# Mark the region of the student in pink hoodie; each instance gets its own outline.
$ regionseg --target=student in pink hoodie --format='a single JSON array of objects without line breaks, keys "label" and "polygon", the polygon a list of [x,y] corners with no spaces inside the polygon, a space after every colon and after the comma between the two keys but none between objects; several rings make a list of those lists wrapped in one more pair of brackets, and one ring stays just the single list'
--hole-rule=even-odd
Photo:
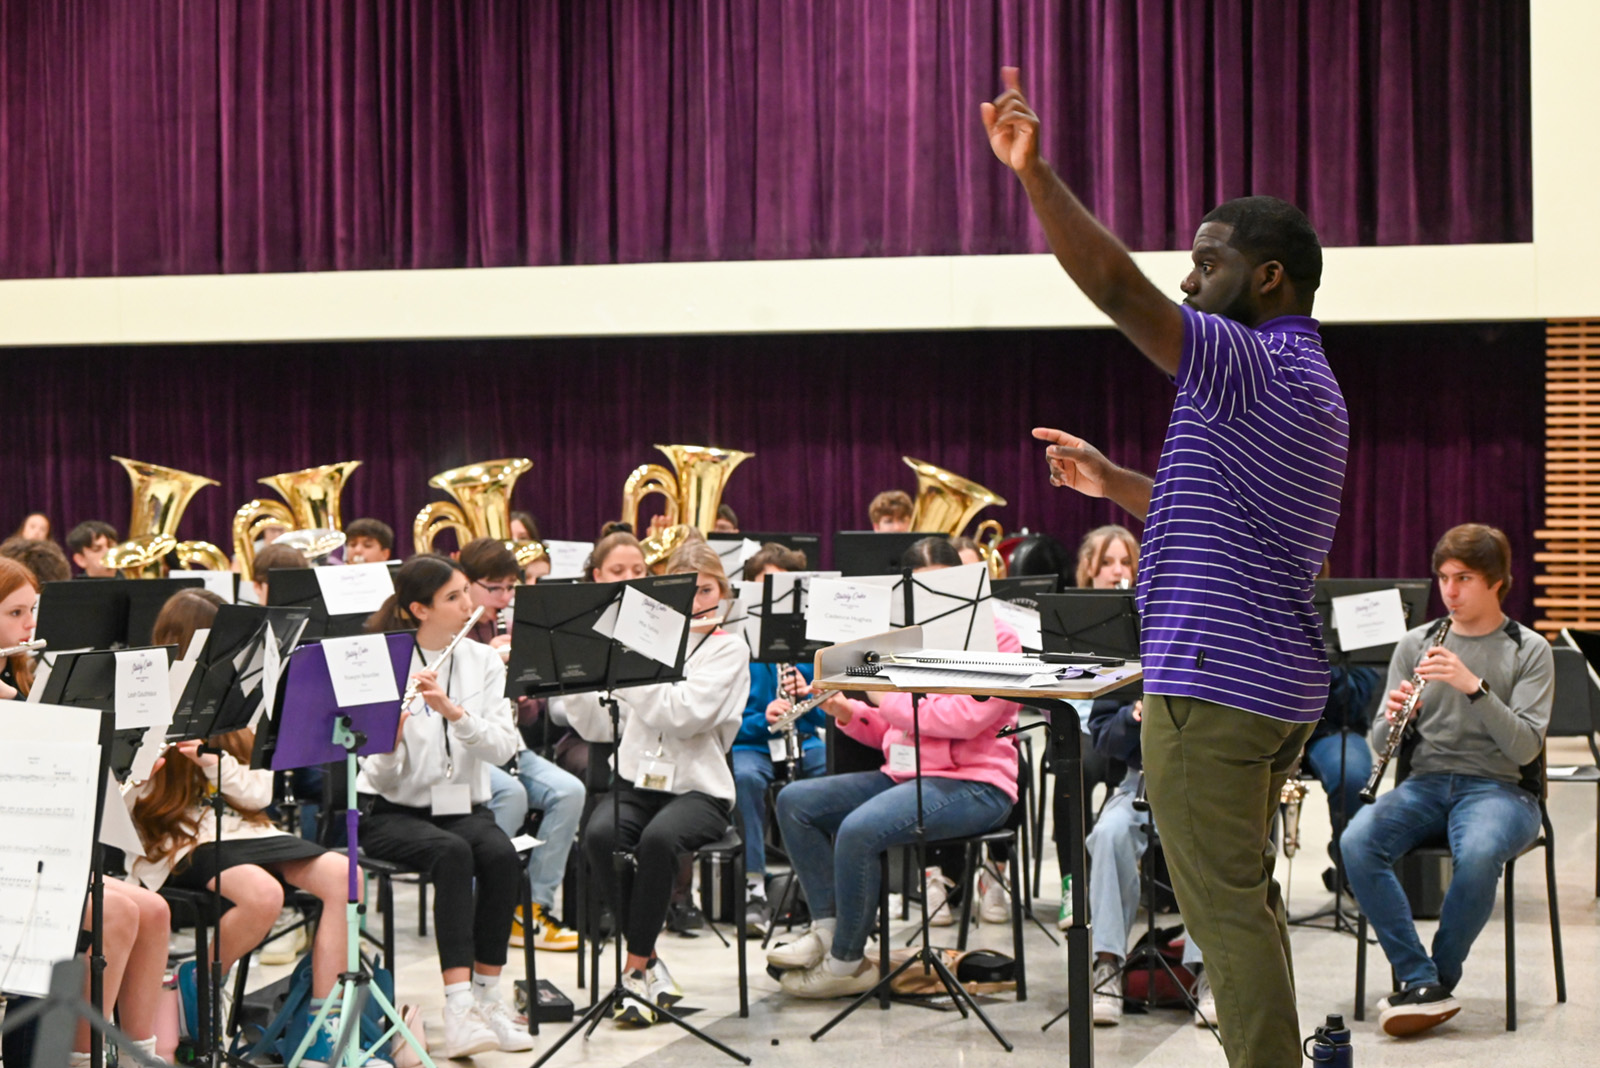
[{"label": "student in pink hoodie", "polygon": [[[882,747],[887,762],[881,770],[827,776],[793,783],[779,794],[776,808],[783,838],[810,907],[814,925],[801,938],[769,952],[768,962],[784,971],[780,986],[797,997],[824,998],[859,995],[876,983],[877,970],[863,955],[879,892],[879,855],[890,847],[914,842],[917,822],[916,759],[910,694],[884,694],[878,706],[838,696],[822,705],[839,730],[865,744]],[[924,826],[929,841],[981,833],[1002,825],[1017,799],[1018,756],[1014,743],[996,732],[1017,721],[1018,704],[1006,700],[930,694],[919,702]],[[960,557],[947,538],[935,535],[913,544],[902,563],[917,572],[960,565]],[[997,623],[998,648],[1004,652],[1021,652],[1016,633]]]}]

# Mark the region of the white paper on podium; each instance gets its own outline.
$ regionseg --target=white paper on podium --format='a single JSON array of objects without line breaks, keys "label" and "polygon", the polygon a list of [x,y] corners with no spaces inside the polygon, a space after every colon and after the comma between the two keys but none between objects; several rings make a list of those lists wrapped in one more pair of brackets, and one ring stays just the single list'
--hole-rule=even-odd
[{"label": "white paper on podium", "polygon": [[1398,642],[1406,632],[1404,612],[1400,592],[1396,587],[1375,592],[1355,594],[1333,598],[1331,602],[1334,627],[1338,631],[1340,648],[1346,652]]},{"label": "white paper on podium", "polygon": [[612,637],[631,649],[668,666],[675,665],[687,618],[670,606],[640,591],[637,587],[629,586],[624,590]]},{"label": "white paper on podium", "polygon": [[844,642],[883,633],[890,629],[892,612],[890,586],[846,580],[812,579],[809,585],[809,602],[806,615],[806,639],[815,641]]},{"label": "white paper on podium", "polygon": [[1009,626],[1016,632],[1024,650],[1037,651],[1042,650],[1042,627],[1040,614],[1038,610],[996,598],[991,600],[995,619]]},{"label": "white paper on podium", "polygon": [[400,696],[394,677],[386,640],[381,634],[325,638],[321,642],[338,707],[351,707],[399,700]]},{"label": "white paper on podium", "polygon": [[7,830],[0,845],[0,971],[5,991],[40,996],[47,992],[53,963],[73,956],[83,915],[90,864],[100,763],[99,710],[39,704],[40,715],[0,717],[0,819]]},{"label": "white paper on podium", "polygon": [[917,625],[922,626],[925,646],[991,653],[998,649],[994,624],[994,600],[990,594],[988,567],[981,562],[957,567],[949,567],[915,574],[909,579],[913,584],[913,619],[903,619],[903,598],[894,598],[894,626]]},{"label": "white paper on podium", "polygon": [[222,598],[225,603],[234,603],[235,573],[231,571],[186,570],[173,573],[171,577],[180,578],[199,578],[203,580],[205,589]]},{"label": "white paper on podium", "polygon": [[394,592],[391,572],[386,563],[376,563],[317,567],[313,569],[316,577],[328,615],[346,615],[375,612]]},{"label": "white paper on podium", "polygon": [[164,649],[119,650],[114,654],[116,665],[114,701],[117,729],[152,728],[170,718],[172,713],[168,667]]},{"label": "white paper on podium", "polygon": [[544,543],[551,566],[549,578],[568,578],[583,577],[583,566],[593,548],[593,543],[573,541],[547,540]]}]

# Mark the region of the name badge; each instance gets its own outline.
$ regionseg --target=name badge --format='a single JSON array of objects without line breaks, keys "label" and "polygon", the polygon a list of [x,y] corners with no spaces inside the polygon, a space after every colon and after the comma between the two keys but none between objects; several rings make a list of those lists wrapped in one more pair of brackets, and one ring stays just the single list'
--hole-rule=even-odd
[{"label": "name badge", "polygon": [[656,757],[641,757],[635,785],[640,790],[671,792],[675,781],[675,765],[672,761]]},{"label": "name badge", "polygon": [[915,746],[902,743],[895,743],[890,746],[888,767],[890,771],[908,774],[915,774],[916,768]]},{"label": "name badge", "polygon": [[472,806],[470,786],[464,784],[442,784],[431,787],[431,811],[434,816],[453,816],[470,814]]},{"label": "name badge", "polygon": [[785,734],[769,736],[768,741],[771,759],[775,762],[781,762],[788,759],[788,753]]}]

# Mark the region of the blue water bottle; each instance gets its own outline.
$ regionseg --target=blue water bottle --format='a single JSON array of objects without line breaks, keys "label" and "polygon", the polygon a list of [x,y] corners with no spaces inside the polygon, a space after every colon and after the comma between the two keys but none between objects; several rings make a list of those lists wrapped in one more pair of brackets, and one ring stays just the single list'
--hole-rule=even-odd
[{"label": "blue water bottle", "polygon": [[1313,1064],[1330,1066],[1330,1068],[1351,1068],[1353,1061],[1353,1048],[1351,1044],[1351,1034],[1340,1014],[1329,1014],[1324,1025],[1318,1028],[1305,1042],[1305,1051]]}]

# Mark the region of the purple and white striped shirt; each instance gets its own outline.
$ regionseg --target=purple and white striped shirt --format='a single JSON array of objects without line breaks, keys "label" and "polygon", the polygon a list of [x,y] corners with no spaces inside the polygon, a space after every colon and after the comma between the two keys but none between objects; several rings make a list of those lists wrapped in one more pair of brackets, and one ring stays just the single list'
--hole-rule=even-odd
[{"label": "purple and white striped shirt", "polygon": [[1144,687],[1150,693],[1206,700],[1287,721],[1318,720],[1326,702],[1329,674],[1318,614],[1312,605],[1313,583],[1331,544],[1339,513],[1348,442],[1348,420],[1342,395],[1324,357],[1316,319],[1280,317],[1255,328],[1182,306],[1185,326],[1177,394],[1152,492],[1139,565]]}]

